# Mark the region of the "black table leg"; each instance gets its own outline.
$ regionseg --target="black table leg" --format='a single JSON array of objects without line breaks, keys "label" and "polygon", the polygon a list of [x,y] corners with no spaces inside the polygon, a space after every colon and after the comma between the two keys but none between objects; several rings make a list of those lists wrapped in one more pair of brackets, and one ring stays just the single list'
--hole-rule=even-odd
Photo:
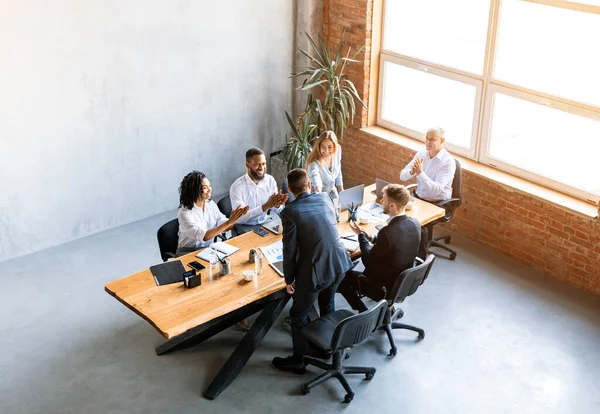
[{"label": "black table leg", "polygon": [[207,398],[212,400],[218,396],[239,374],[274,322],[278,317],[291,297],[284,291],[276,293],[265,307],[224,365],[203,394]]},{"label": "black table leg", "polygon": [[199,326],[191,329],[167,341],[159,346],[155,350],[157,355],[163,355],[172,352],[192,347],[228,328],[238,322],[254,314],[267,306],[271,302],[268,300],[262,300],[250,304]]}]

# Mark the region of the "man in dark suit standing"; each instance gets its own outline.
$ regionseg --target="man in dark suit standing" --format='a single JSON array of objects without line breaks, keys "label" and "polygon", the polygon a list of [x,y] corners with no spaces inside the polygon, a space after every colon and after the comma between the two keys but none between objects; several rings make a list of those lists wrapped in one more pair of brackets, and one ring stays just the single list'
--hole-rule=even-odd
[{"label": "man in dark suit standing", "polygon": [[290,312],[292,329],[293,355],[286,358],[275,357],[272,364],[277,369],[301,374],[305,372],[303,357],[306,349],[306,339],[299,329],[308,322],[308,314],[315,300],[318,299],[320,314],[323,316],[335,310],[334,298],[338,285],[352,265],[350,258],[344,247],[340,242],[336,226],[336,216],[333,202],[326,193],[310,193],[310,184],[307,172],[303,169],[294,169],[287,176],[289,190],[294,194],[295,200],[285,207],[280,214],[283,228],[283,265],[287,292],[294,297]]},{"label": "man in dark suit standing", "polygon": [[[404,186],[396,184],[390,184],[383,189],[383,197],[382,204],[384,213],[389,215],[388,224],[380,230],[376,238],[372,237],[369,233],[354,222],[350,223],[352,230],[357,234],[361,250],[361,257],[365,269],[363,274],[373,282],[386,288],[388,292],[392,289],[395,281],[401,272],[413,266],[419,248],[421,237],[421,228],[417,219],[405,215],[405,208],[410,199],[410,195]],[[368,310],[359,296],[357,277],[360,273],[352,270],[348,273],[338,289],[354,310],[362,311]],[[370,246],[370,240],[374,243],[373,247]]]}]

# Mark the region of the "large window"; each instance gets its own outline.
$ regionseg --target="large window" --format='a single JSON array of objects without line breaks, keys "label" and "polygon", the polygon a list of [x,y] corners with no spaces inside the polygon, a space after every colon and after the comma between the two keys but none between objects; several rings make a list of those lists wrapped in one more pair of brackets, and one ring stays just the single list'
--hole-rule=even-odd
[{"label": "large window", "polygon": [[424,141],[424,132],[431,127],[445,128],[447,148],[477,161],[593,202],[600,198],[600,0],[385,0],[384,23],[379,82],[378,124]]}]

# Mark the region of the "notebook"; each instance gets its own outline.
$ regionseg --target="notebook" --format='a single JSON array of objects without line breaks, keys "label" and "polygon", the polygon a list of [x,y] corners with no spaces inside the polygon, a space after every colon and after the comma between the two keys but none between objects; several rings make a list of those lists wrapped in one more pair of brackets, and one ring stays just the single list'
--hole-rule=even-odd
[{"label": "notebook", "polygon": [[180,260],[173,260],[160,264],[149,267],[157,285],[158,286],[174,283],[181,282],[183,281],[183,273],[185,272],[185,268]]},{"label": "notebook", "polygon": [[224,258],[238,251],[239,248],[228,244],[224,242],[214,242],[195,256],[210,263],[210,257],[213,252],[217,255],[218,258],[222,260]]},{"label": "notebook", "polygon": [[355,233],[351,232],[346,232],[341,235],[339,240],[341,241],[347,251],[352,252],[356,251],[359,247],[358,237]]}]

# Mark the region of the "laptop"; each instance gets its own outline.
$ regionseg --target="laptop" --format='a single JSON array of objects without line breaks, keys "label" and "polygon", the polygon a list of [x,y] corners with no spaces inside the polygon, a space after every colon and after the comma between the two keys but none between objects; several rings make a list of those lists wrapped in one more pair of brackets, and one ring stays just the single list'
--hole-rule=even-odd
[{"label": "laptop", "polygon": [[340,192],[339,195],[339,200],[340,206],[342,211],[347,210],[347,206],[351,204],[357,206],[363,203],[364,197],[364,184],[350,188]]},{"label": "laptop", "polygon": [[283,230],[281,219],[278,217],[269,216],[271,217],[271,219],[266,221],[267,222],[262,223],[262,227],[263,227],[268,230],[275,234],[281,234]]},{"label": "laptop", "polygon": [[376,195],[377,199],[381,199],[383,196],[383,188],[389,184],[390,183],[381,179],[377,178],[376,179],[376,188],[374,194]]}]

